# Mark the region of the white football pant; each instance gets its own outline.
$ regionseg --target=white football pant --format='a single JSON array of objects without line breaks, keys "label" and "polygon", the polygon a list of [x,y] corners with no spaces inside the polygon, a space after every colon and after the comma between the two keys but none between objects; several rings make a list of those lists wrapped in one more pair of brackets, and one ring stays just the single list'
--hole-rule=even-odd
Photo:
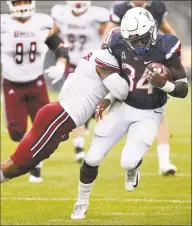
[{"label": "white football pant", "polygon": [[108,113],[104,116],[103,120],[100,120],[97,124],[94,131],[94,135],[89,151],[87,152],[85,160],[88,165],[93,166],[98,166],[105,156],[110,150],[123,136],[127,134],[127,139],[124,147],[122,151],[121,160],[121,165],[123,169],[129,170],[134,169],[152,144],[156,136],[159,125],[164,113],[164,107],[159,108],[151,110],[143,110],[134,108],[122,102],[122,103],[116,101],[110,109]]}]

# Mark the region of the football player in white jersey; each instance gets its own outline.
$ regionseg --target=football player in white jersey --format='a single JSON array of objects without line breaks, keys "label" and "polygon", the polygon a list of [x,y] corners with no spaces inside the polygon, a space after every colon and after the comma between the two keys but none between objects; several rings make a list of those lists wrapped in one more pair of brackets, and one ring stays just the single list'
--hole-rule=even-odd
[{"label": "football player in white jersey", "polygon": [[[5,14],[1,15],[1,59],[3,83],[2,81],[3,88],[5,108],[6,124],[9,134],[12,140],[18,142],[23,138],[27,128],[27,118],[29,115],[33,123],[36,114],[40,108],[49,103],[49,99],[43,74],[44,56],[44,47],[45,43],[55,53],[57,61],[56,65],[46,70],[46,74],[53,80],[52,83],[57,82],[63,75],[67,58],[68,58],[68,51],[63,42],[55,33],[53,18],[45,14],[35,13],[35,1],[7,1],[10,10],[10,14]],[[40,170],[41,164],[34,169],[32,169],[29,179],[30,182],[41,182]]]},{"label": "football player in white jersey", "polygon": [[117,61],[114,56],[110,54],[108,50],[100,50],[89,54],[81,60],[74,72],[69,77],[65,82],[59,96],[59,102],[51,103],[41,108],[37,114],[33,125],[29,132],[21,141],[15,152],[13,154],[7,161],[1,163],[0,178],[1,183],[26,173],[40,162],[49,157],[57,148],[60,142],[67,140],[71,131],[77,127],[82,125],[94,114],[97,103],[104,98],[109,91],[115,98],[122,100],[126,99],[129,90],[129,86],[127,81],[119,75],[119,66]]},{"label": "football player in white jersey", "polygon": [[[65,43],[67,41],[69,44],[69,63],[66,69],[65,75],[68,76],[69,72],[73,72],[79,61],[87,52],[96,50],[100,49],[101,45],[101,38],[106,27],[106,25],[110,18],[108,10],[104,8],[95,6],[91,6],[91,1],[67,1],[67,5],[55,5],[51,10],[51,14],[54,19],[59,35]],[[76,154],[75,157],[76,161],[81,162],[85,155],[84,150],[84,125],[74,131],[74,137],[73,142],[75,149]],[[86,127],[89,125],[86,123]]]}]

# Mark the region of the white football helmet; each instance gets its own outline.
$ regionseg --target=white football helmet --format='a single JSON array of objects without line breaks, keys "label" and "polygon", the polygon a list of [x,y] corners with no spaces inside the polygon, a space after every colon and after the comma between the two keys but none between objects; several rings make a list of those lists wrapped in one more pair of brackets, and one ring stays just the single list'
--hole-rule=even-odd
[{"label": "white football helmet", "polygon": [[122,37],[127,45],[138,54],[143,54],[147,53],[150,49],[152,47],[155,45],[157,37],[157,24],[153,17],[151,13],[145,9],[140,7],[136,7],[131,9],[127,11],[122,20],[121,25],[121,33]]},{"label": "white football helmet", "polygon": [[85,12],[91,4],[91,1],[67,1],[67,4],[71,7],[72,11],[78,14],[81,14]]},{"label": "white football helmet", "polygon": [[24,19],[29,17],[35,12],[36,8],[35,2],[37,1],[29,1],[32,2],[28,5],[16,6],[14,6],[14,2],[16,2],[19,0],[14,0],[12,1],[7,1],[7,3],[9,7],[11,15],[18,18],[22,18]]}]

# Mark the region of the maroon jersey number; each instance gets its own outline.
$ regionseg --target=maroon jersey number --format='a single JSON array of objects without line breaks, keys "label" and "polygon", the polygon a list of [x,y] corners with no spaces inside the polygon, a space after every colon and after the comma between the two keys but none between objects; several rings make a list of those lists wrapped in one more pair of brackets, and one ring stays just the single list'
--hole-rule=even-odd
[{"label": "maroon jersey number", "polygon": [[22,64],[23,60],[23,43],[17,43],[16,46],[16,63],[18,64]]},{"label": "maroon jersey number", "polygon": [[[23,43],[17,43],[16,46],[16,62],[17,64],[21,64],[23,63],[24,51],[24,47]],[[32,42],[30,43],[29,56],[29,62],[31,63],[35,62],[36,58],[37,45],[36,42]]]}]

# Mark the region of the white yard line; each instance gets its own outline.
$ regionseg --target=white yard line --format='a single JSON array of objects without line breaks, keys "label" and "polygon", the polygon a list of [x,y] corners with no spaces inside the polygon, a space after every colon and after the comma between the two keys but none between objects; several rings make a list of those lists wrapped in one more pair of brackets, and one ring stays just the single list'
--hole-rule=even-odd
[{"label": "white yard line", "polygon": [[169,216],[173,215],[174,216],[178,215],[178,213],[167,213],[169,214],[165,213],[152,213],[136,212],[129,212],[131,213],[127,212],[103,212],[105,213],[100,213],[100,215],[110,215],[125,216],[143,216],[141,215],[146,216],[144,215],[149,216],[147,215],[156,216]]},{"label": "white yard line", "polygon": [[[87,218],[85,219],[79,220],[63,219],[50,219],[47,221],[52,222],[66,222],[70,223],[81,222],[84,226],[84,222],[95,223],[99,222],[108,223],[108,226],[111,222],[113,226],[115,223],[119,223],[120,226],[122,222],[123,223],[128,223],[124,220],[118,220],[102,219],[104,220],[98,219],[91,219]],[[103,223],[102,225],[104,225]],[[98,213],[97,214],[98,216]]]},{"label": "white yard line", "polygon": [[[177,176],[178,178],[178,176],[181,177],[191,177],[191,174],[187,173],[177,173],[176,172],[175,177]],[[140,173],[141,176],[157,176],[158,177],[159,176],[158,173]],[[114,175],[119,176],[125,176],[125,173],[117,173]]]},{"label": "white yard line", "polygon": [[[118,202],[139,202],[156,203],[191,203],[191,200],[168,200],[150,199],[132,199],[110,198],[95,198],[91,200],[93,201],[97,201]],[[20,201],[18,200],[25,201],[76,201],[76,198],[52,198],[34,197],[17,197],[19,198],[13,197],[1,197],[1,200],[13,200]]]}]

